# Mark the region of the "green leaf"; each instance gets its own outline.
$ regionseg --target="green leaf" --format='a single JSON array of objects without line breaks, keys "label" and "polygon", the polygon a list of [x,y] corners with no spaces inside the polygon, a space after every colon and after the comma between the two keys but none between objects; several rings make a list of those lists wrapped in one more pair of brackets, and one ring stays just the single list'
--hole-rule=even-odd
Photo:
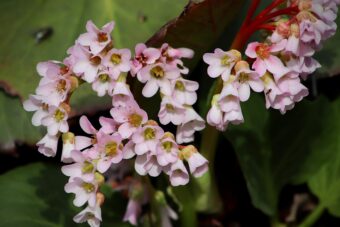
[{"label": "green leaf", "polygon": [[[323,132],[325,137],[328,139],[324,141],[321,140],[317,143],[315,143],[315,150],[318,150],[319,157],[324,155],[323,152],[330,152],[331,155],[326,164],[314,175],[309,179],[308,184],[311,190],[314,194],[318,196],[321,206],[329,209],[330,213],[340,218],[340,197],[339,193],[340,189],[340,123],[337,117],[329,126],[328,130]],[[333,112],[340,116],[340,101],[338,100],[336,104],[334,104]]]},{"label": "green leaf", "polygon": [[[57,1],[49,0],[2,0],[0,4],[0,21],[4,22],[0,31],[0,78],[0,84],[9,94],[19,96],[26,99],[30,93],[34,93],[40,79],[36,71],[37,62],[49,60],[62,60],[66,55],[66,51],[80,34],[85,32],[85,25],[87,20],[92,19],[99,27],[111,20],[115,20],[116,24],[113,34],[114,41],[116,46],[134,49],[135,44],[145,41],[166,22],[180,14],[188,0],[179,0],[174,2],[166,0],[148,0],[146,5],[144,1],[136,0],[100,0],[96,1],[90,0],[81,0],[75,1],[61,0]],[[0,125],[4,125],[0,130],[0,143],[13,144],[14,139],[32,143],[36,142],[40,136],[37,129],[33,129],[29,123],[10,126],[7,120],[11,123],[18,120],[28,122],[28,118],[19,107],[17,100],[11,104],[7,98],[2,106],[6,107],[0,119]],[[89,85],[83,85],[72,97],[71,102],[75,114],[81,114],[85,112],[107,109],[111,106],[111,101],[108,97],[104,98],[99,98]],[[37,44],[34,34],[37,30],[48,27],[53,29],[53,34]],[[9,119],[10,113],[17,113],[16,118]],[[2,101],[5,97],[0,97]],[[25,128],[30,130],[21,130]]]},{"label": "green leaf", "polygon": [[297,104],[295,108],[283,116],[276,111],[269,111],[265,110],[263,98],[256,94],[246,103],[242,105],[245,121],[243,125],[230,127],[225,134],[234,146],[236,152],[243,171],[252,200],[253,204],[267,214],[273,216],[276,214],[279,193],[282,187],[288,183],[301,183],[306,181],[319,170],[322,165],[331,159],[335,151],[331,146],[338,137],[340,130],[338,122],[339,106],[339,102],[331,103],[324,98],[320,98],[314,102],[306,101]]},{"label": "green leaf", "polygon": [[0,106],[2,107],[0,113],[0,125],[1,123],[0,132],[0,144],[4,149],[13,147],[16,140],[17,141],[24,141],[29,143],[33,143],[42,137],[42,132],[41,128],[37,128],[32,125],[31,120],[31,114],[24,111],[20,99],[16,97],[12,97],[7,95],[2,91],[0,91]]},{"label": "green leaf", "polygon": [[[0,176],[1,191],[0,196],[1,205],[0,210],[0,226],[50,227],[57,227],[74,226],[76,225],[72,219],[81,209],[73,206],[72,202],[73,196],[67,195],[64,191],[64,186],[68,179],[62,175],[59,166],[49,164],[35,163],[15,169]],[[102,211],[103,221],[103,226],[113,226],[126,227],[131,225],[121,222],[126,206],[126,202],[119,193],[113,191],[106,185],[103,190],[106,198]],[[82,225],[77,226],[87,226],[86,224]]]},{"label": "green leaf", "polygon": [[[66,51],[80,34],[85,31],[85,25],[87,20],[92,19],[99,27],[111,20],[115,20],[116,26],[113,34],[114,42],[117,47],[133,48],[139,42],[143,42],[147,39],[164,24],[171,19],[177,16],[182,10],[187,2],[187,0],[170,1],[164,0],[149,0],[146,2],[138,0],[97,0],[99,1],[85,0],[74,1],[62,0],[56,1],[50,0],[4,0],[0,2],[0,21],[4,21],[0,34],[0,52],[3,53],[0,57],[0,81],[6,81],[12,89],[25,98],[27,98],[28,94],[33,92],[40,79],[35,70],[36,64],[41,61],[45,61],[50,59],[61,60],[66,56]],[[39,29],[49,27],[53,29],[54,34],[37,44],[33,33]],[[96,94],[88,89],[79,97],[75,96],[74,102],[84,105],[92,106],[92,102],[81,102],[85,99],[94,100],[90,98]]]}]

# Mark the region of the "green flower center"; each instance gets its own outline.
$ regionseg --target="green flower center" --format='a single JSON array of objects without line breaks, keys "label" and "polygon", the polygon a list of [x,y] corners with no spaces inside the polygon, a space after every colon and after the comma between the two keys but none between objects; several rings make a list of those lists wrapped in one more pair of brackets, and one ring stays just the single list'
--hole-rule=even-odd
[{"label": "green flower center", "polygon": [[82,168],[82,172],[85,173],[89,173],[93,172],[94,168],[94,165],[91,163],[87,161],[85,161]]},{"label": "green flower center", "polygon": [[175,85],[175,89],[181,91],[185,91],[185,87],[183,82],[181,81],[177,81]]},{"label": "green flower center", "polygon": [[167,141],[163,143],[162,142],[162,146],[165,151],[169,153],[171,150],[173,144],[171,143],[173,142]]},{"label": "green flower center", "polygon": [[120,64],[121,62],[121,55],[117,54],[112,54],[111,57],[111,62],[115,64],[116,65]]},{"label": "green flower center", "polygon": [[105,83],[109,81],[110,79],[109,75],[107,74],[100,74],[99,77],[99,79],[101,83]]},{"label": "green flower center", "polygon": [[225,55],[221,60],[221,65],[226,66],[230,66],[230,57],[227,55]]},{"label": "green flower center", "polygon": [[82,183],[82,188],[88,193],[90,193],[94,191],[95,187],[93,184],[85,182]]},{"label": "green flower center", "polygon": [[144,131],[144,136],[145,140],[150,140],[155,138],[155,130],[152,128],[146,128]]}]

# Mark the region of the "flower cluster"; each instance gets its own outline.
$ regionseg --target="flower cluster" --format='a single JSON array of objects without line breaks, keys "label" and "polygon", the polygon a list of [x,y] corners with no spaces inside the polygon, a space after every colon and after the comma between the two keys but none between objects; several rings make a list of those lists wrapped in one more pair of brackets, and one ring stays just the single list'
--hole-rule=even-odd
[{"label": "flower cluster", "polygon": [[[248,34],[252,31],[258,29],[265,29],[270,32],[264,42],[253,42],[248,44],[245,53],[248,58],[247,61],[243,60],[240,52],[232,50],[226,52],[217,48],[214,53],[208,53],[204,55],[204,61],[209,64],[208,75],[213,78],[221,77],[223,84],[221,92],[215,95],[212,100],[212,106],[208,113],[207,120],[209,124],[222,131],[226,129],[229,123],[238,124],[244,122],[240,102],[248,101],[250,94],[250,89],[256,92],[264,92],[267,108],[273,108],[279,110],[283,114],[292,109],[294,105],[308,95],[308,89],[301,83],[301,79],[305,79],[321,66],[313,57],[315,51],[320,49],[323,42],[334,35],[337,27],[335,21],[337,14],[339,1],[327,0],[296,0],[287,2],[287,9],[275,8],[260,14],[249,24],[244,27],[244,34]],[[242,28],[239,34],[243,35]],[[248,64],[251,63],[251,70]]]},{"label": "flower cluster", "polygon": [[[132,61],[130,50],[126,49],[117,49],[113,47],[111,33],[114,27],[114,22],[109,23],[98,29],[90,20],[86,26],[87,32],[79,36],[74,45],[67,51],[68,55],[63,62],[51,61],[39,63],[37,69],[42,78],[36,91],[24,104],[24,108],[28,111],[35,111],[32,122],[36,127],[42,125],[47,127],[47,135],[37,144],[39,152],[47,156],[56,156],[59,137],[63,140],[62,154],[62,161],[69,164],[62,167],[62,172],[70,178],[65,187],[66,193],[75,193],[74,205],[80,207],[86,204],[86,208],[74,217],[75,222],[88,222],[90,226],[99,226],[101,221],[101,206],[104,201],[104,196],[100,191],[100,186],[106,182],[105,177],[110,169],[119,164],[133,158],[135,170],[140,176],[158,177],[162,172],[168,175],[172,186],[184,185],[189,182],[189,172],[195,177],[201,177],[208,169],[208,161],[191,145],[183,146],[179,143],[192,141],[195,130],[204,129],[204,121],[191,107],[196,101],[197,83],[182,78],[180,73],[187,74],[189,70],[184,67],[180,58],[193,56],[193,51],[183,48],[175,49],[166,44],[159,49],[149,48],[142,44],[136,46],[136,56]],[[96,129],[85,115],[81,117],[79,123],[81,128],[87,135],[76,135],[69,131],[68,118],[71,112],[69,104],[72,93],[83,82],[91,84],[93,89],[100,96],[108,95],[112,97],[112,108],[110,112],[111,117],[99,117],[100,128]],[[144,96],[151,96],[155,94],[160,86],[163,100],[159,117],[161,123],[166,124],[170,121],[179,126],[176,143],[175,136],[170,132],[164,132],[157,122],[149,119],[147,113],[139,107],[126,81],[127,74],[131,71],[132,76],[136,75],[142,81],[148,83],[143,90]],[[132,213],[137,212],[136,203],[136,197],[132,196],[128,205],[128,211],[123,219],[135,224],[137,215]],[[165,205],[166,210],[172,210]]]},{"label": "flower cluster", "polygon": [[144,44],[137,44],[135,50],[135,56],[131,62],[131,70],[132,76],[136,76],[140,82],[145,83],[142,93],[145,97],[153,97],[159,89],[162,101],[158,115],[160,122],[164,125],[171,123],[177,126],[176,141],[180,143],[188,143],[193,141],[195,131],[203,130],[205,126],[205,122],[196,112],[192,106],[197,100],[197,96],[196,91],[200,85],[197,82],[189,80],[183,78],[182,75],[188,74],[189,70],[184,65],[182,58],[193,58],[193,51],[187,48],[179,48],[175,49],[167,44],[163,44],[160,48],[156,48],[148,47]]}]

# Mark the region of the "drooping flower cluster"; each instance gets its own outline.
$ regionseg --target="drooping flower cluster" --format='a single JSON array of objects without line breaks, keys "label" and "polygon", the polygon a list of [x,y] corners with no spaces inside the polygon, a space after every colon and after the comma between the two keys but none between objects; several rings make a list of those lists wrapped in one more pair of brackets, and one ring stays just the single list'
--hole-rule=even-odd
[{"label": "drooping flower cluster", "polygon": [[238,124],[244,122],[240,102],[248,101],[250,94],[250,89],[256,92],[264,92],[267,108],[273,108],[279,110],[283,114],[292,109],[294,105],[308,95],[308,90],[301,82],[301,78],[305,79],[321,66],[312,56],[321,46],[324,41],[334,35],[337,27],[335,21],[337,14],[339,2],[330,0],[295,0],[289,1],[286,9],[275,9],[257,17],[245,28],[246,34],[253,28],[270,30],[270,35],[262,42],[253,42],[248,44],[245,53],[251,65],[251,70],[248,62],[243,60],[240,52],[233,50],[225,52],[217,48],[213,54],[209,53],[204,55],[204,61],[209,64],[208,75],[213,78],[221,77],[223,84],[221,92],[215,95],[212,100],[212,105],[207,117],[208,123],[223,132],[229,123]]},{"label": "drooping flower cluster", "polygon": [[[136,47],[138,56],[131,60],[130,50],[113,48],[111,35],[114,25],[113,21],[98,29],[90,20],[86,26],[87,32],[79,36],[75,43],[67,52],[69,56],[62,62],[51,61],[39,63],[37,69],[41,79],[35,95],[31,95],[29,100],[25,101],[24,106],[27,111],[35,111],[32,121],[35,126],[43,125],[47,127],[47,135],[37,144],[40,152],[47,156],[56,156],[59,137],[63,140],[62,154],[62,161],[70,164],[63,166],[61,171],[70,178],[65,187],[65,192],[75,194],[74,205],[78,207],[86,205],[85,209],[74,217],[75,222],[88,222],[90,226],[99,226],[101,221],[101,206],[104,201],[104,196],[100,191],[101,185],[105,183],[105,177],[110,169],[119,164],[133,158],[135,170],[140,176],[158,177],[162,172],[168,175],[172,186],[184,185],[189,182],[189,172],[195,177],[201,177],[208,169],[208,161],[191,145],[183,146],[178,144],[191,141],[195,130],[204,128],[204,121],[194,110],[190,105],[196,102],[197,83],[183,79],[180,73],[189,73],[179,58],[193,56],[192,51],[184,48],[175,49],[165,44],[159,49],[147,48],[141,44]],[[99,96],[110,95],[112,99],[111,117],[99,117],[100,128],[96,129],[85,115],[81,117],[79,123],[81,128],[87,135],[76,135],[70,131],[67,121],[71,111],[69,104],[70,98],[73,92],[80,84],[85,82],[90,83]],[[180,127],[176,142],[174,135],[169,132],[164,132],[157,122],[149,119],[147,113],[139,107],[126,81],[127,76],[131,69],[131,75],[136,75],[148,84],[143,91],[144,96],[152,96],[160,86],[163,99],[162,106],[159,116],[161,123],[166,124],[172,122]],[[128,206],[128,211],[123,219],[135,224],[137,215],[131,216],[131,211],[138,208],[134,205],[136,198],[132,197]],[[188,172],[185,162],[190,166]]]},{"label": "drooping flower cluster", "polygon": [[196,91],[200,85],[197,82],[185,79],[181,76],[184,74],[188,74],[189,70],[184,65],[182,58],[193,58],[193,51],[187,48],[179,48],[175,49],[167,44],[163,44],[160,48],[156,49],[157,48],[148,47],[144,44],[138,44],[135,49],[135,56],[131,62],[131,68],[132,75],[137,77],[140,82],[145,83],[145,85],[142,92],[145,97],[152,97],[157,93],[158,89],[162,100],[158,116],[162,125],[166,125],[170,123],[178,126],[176,136],[177,143],[188,143],[193,141],[195,131],[203,130],[205,126],[204,121],[196,112],[192,106],[197,100],[197,96]]}]

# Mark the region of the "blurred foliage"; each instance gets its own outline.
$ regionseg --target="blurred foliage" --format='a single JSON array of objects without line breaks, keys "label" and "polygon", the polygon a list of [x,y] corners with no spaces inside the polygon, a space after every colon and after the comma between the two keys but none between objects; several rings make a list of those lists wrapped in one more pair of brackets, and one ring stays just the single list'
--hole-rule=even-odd
[{"label": "blurred foliage", "polygon": [[334,152],[339,152],[339,141],[340,123],[338,119],[340,112],[340,100],[333,102],[328,101],[325,97],[321,97],[317,100],[312,102],[307,100],[297,104],[295,108],[287,113],[283,117],[278,111],[270,110],[266,110],[264,104],[264,98],[259,95],[253,95],[251,99],[242,105],[245,123],[237,126],[232,126],[223,134],[230,140],[234,147],[243,171],[252,200],[255,206],[267,214],[273,216],[277,214],[278,202],[279,194],[283,186],[289,183],[301,184],[308,180],[326,163],[333,159]]},{"label": "blurred foliage", "polygon": [[[113,33],[114,42],[117,47],[131,48],[134,52],[134,45],[139,42],[143,42],[155,33],[166,22],[180,14],[188,0],[179,0],[175,2],[164,0],[148,0],[148,4],[139,0],[100,0],[96,1],[88,0],[70,1],[34,0],[30,1],[22,0],[1,0],[0,5],[0,19],[2,26],[0,33],[0,87],[4,87],[8,94],[26,99],[30,93],[34,92],[40,78],[36,72],[35,67],[38,62],[49,60],[62,60],[66,55],[66,51],[80,34],[84,32],[86,21],[92,19],[99,27],[113,19],[117,23]],[[72,96],[72,104],[79,114],[85,111],[97,111],[104,108],[108,108],[111,103],[110,99],[98,98],[89,86],[84,86]],[[18,117],[27,115],[20,107],[17,99],[2,95],[0,105],[9,109],[0,114],[5,114],[0,120],[0,125],[6,125],[8,119],[13,118],[10,114],[16,112]],[[6,137],[7,127],[0,127],[0,143],[7,139],[6,143],[12,143],[17,139],[26,139],[19,130],[13,129],[10,135]],[[53,32],[37,43],[36,34],[40,29],[44,31],[49,28]],[[36,142],[42,135],[38,133],[33,133],[25,142]],[[32,129],[30,122],[26,121],[18,127]]]},{"label": "blurred foliage", "polygon": [[19,99],[11,97],[0,91],[0,104],[2,108],[0,110],[0,149],[10,149],[15,146],[14,141],[23,141],[33,143],[42,136],[40,128],[34,127],[31,123],[31,114],[26,112],[22,110],[22,105]]},{"label": "blurred foliage", "polygon": [[[2,205],[0,209],[0,226],[46,227],[47,226],[62,227],[74,226],[75,224],[72,220],[73,216],[82,210],[72,205],[73,195],[66,195],[63,189],[67,181],[67,177],[63,176],[58,166],[44,163],[36,163],[21,167],[0,176],[0,183],[1,187],[0,200]],[[106,202],[104,206],[102,215],[105,220],[102,226],[110,226],[127,227],[132,225],[121,222],[126,208],[126,201],[119,192],[114,192],[108,187],[104,187],[103,192],[105,194]],[[83,224],[78,226],[87,226],[87,224]]]}]

